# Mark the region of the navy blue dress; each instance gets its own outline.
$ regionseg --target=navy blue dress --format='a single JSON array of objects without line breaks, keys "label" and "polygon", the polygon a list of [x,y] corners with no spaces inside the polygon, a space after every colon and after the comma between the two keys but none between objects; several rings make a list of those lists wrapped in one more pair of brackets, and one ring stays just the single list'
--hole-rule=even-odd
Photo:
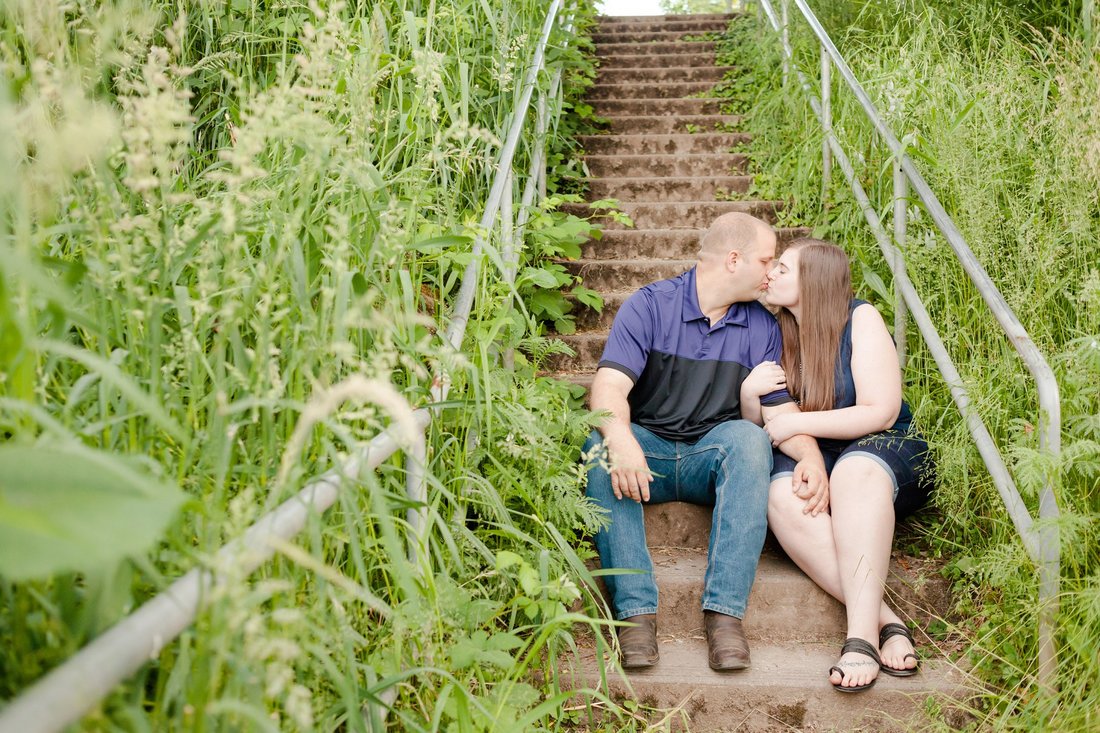
[{"label": "navy blue dress", "polygon": [[[898,418],[890,429],[852,440],[822,439],[817,440],[830,475],[836,463],[849,456],[859,456],[869,458],[879,464],[891,478],[894,489],[895,517],[899,519],[915,511],[925,504],[934,482],[934,470],[927,444],[912,428],[912,412],[903,399]],[[851,365],[852,353],[852,314],[858,306],[866,304],[864,300],[854,299],[849,304],[849,316],[842,335],[836,364],[834,402],[834,410],[856,405],[856,392]],[[774,448],[772,479],[792,475],[796,461]]]}]

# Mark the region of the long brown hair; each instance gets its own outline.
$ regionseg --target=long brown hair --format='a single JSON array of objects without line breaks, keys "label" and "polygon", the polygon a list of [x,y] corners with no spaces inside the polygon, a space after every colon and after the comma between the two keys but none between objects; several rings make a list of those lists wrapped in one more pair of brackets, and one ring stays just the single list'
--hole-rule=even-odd
[{"label": "long brown hair", "polygon": [[781,365],[786,373],[788,389],[805,411],[829,410],[833,407],[835,387],[835,365],[842,335],[849,316],[849,304],[853,295],[848,257],[839,246],[812,238],[800,238],[791,242],[787,249],[798,249],[799,302],[801,310],[801,327],[787,308],[780,308],[777,317],[782,332],[783,346]]}]

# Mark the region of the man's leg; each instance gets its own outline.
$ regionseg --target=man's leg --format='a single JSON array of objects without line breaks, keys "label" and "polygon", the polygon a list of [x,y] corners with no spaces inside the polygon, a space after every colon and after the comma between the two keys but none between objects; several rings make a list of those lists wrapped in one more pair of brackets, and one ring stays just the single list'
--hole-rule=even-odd
[{"label": "man's leg", "polygon": [[[612,601],[612,610],[617,621],[645,614],[656,614],[658,593],[651,560],[645,538],[643,505],[629,498],[617,499],[612,489],[611,478],[605,466],[592,461],[604,441],[598,431],[593,431],[584,447],[584,455],[589,464],[586,494],[596,503],[608,512],[610,525],[598,533],[595,539],[603,568],[633,569],[643,573],[604,576]],[[632,425],[633,433],[640,443],[650,470],[655,475],[650,485],[650,504],[676,500],[674,482],[677,444],[663,439],[636,425]]]},{"label": "man's leg", "polygon": [[703,604],[711,667],[720,670],[741,669],[749,665],[748,645],[741,626],[766,533],[768,483],[772,462],[771,444],[761,428],[747,421],[739,420],[718,425],[699,441],[688,449],[680,464],[681,499],[714,506],[703,597]]}]

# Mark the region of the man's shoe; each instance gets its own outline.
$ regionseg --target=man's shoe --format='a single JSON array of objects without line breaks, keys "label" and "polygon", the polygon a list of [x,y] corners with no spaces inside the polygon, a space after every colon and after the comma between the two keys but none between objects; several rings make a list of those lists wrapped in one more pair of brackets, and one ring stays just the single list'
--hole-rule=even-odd
[{"label": "man's shoe", "polygon": [[641,614],[624,620],[637,625],[628,627],[619,627],[618,634],[621,656],[621,665],[623,669],[636,669],[650,667],[657,663],[659,656],[656,634],[656,614]]},{"label": "man's shoe", "polygon": [[747,668],[750,664],[749,646],[744,633],[741,619],[712,611],[704,611],[706,637],[708,645],[708,661],[711,668],[718,671],[738,670]]}]

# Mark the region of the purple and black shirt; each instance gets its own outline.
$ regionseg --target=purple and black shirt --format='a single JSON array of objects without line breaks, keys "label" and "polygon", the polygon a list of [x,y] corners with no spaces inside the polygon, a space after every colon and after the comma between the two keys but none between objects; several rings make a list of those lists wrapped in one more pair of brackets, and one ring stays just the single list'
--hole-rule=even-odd
[{"label": "purple and black shirt", "polygon": [[[740,387],[748,373],[762,361],[780,362],[782,344],[779,326],[772,315],[757,301],[733,304],[723,318],[712,326],[700,309],[696,289],[696,273],[694,268],[678,276],[649,284],[628,297],[616,314],[599,366],[615,369],[629,376],[635,383],[628,396],[632,421],[666,440],[695,442],[720,423],[741,418]],[[777,405],[792,401],[785,389],[761,397],[763,405]]]}]

